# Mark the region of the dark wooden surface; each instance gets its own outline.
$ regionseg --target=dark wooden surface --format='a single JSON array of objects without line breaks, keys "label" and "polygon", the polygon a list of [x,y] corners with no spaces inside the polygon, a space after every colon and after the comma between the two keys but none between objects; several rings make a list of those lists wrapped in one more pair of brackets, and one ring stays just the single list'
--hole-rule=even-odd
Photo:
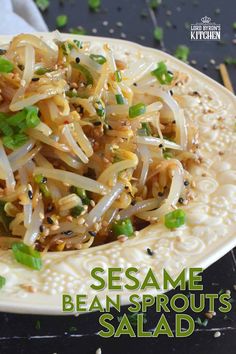
[{"label": "dark wooden surface", "polygon": [[[0,354],[54,354],[94,354],[99,346],[104,354],[129,353],[166,354],[170,353],[185,354],[236,354],[236,319],[235,306],[233,302],[233,309],[227,317],[219,313],[204,327],[197,326],[193,335],[185,339],[169,339],[162,337],[155,339],[143,339],[122,337],[118,339],[102,339],[96,334],[99,330],[98,314],[83,315],[79,317],[61,317],[19,315],[0,313]],[[186,44],[191,48],[190,60],[197,60],[196,67],[215,79],[220,80],[216,66],[228,56],[236,56],[236,46],[232,42],[236,34],[232,28],[232,24],[236,19],[236,5],[235,0],[187,0],[163,0],[162,4],[155,14],[158,24],[164,28],[164,44],[167,51],[172,54],[178,44]],[[55,29],[55,17],[60,14],[68,14],[69,22],[63,31],[68,31],[70,27],[83,26],[89,34],[120,38],[121,36],[148,46],[159,48],[158,44],[153,38],[153,23],[146,2],[142,0],[102,0],[102,7],[100,12],[92,13],[88,10],[87,1],[83,0],[76,1],[70,0],[65,1],[51,0],[50,8],[43,14],[51,30]],[[232,298],[236,298],[236,293],[232,286],[236,283],[236,267],[234,251],[231,251],[203,273],[204,293],[217,293],[222,289],[232,291]],[[188,24],[197,22],[205,15],[210,16],[212,20],[222,25],[222,37],[223,43],[211,42],[190,42],[189,37],[189,32],[186,28]],[[147,315],[146,329],[154,328],[160,316],[150,309]],[[236,67],[231,66],[228,71],[236,88]],[[174,313],[170,313],[167,317],[172,328],[174,328]],[[214,338],[214,333],[219,330],[222,335],[218,338]],[[141,12],[146,12],[148,17],[142,17]],[[171,28],[166,26],[166,21],[171,22]],[[122,22],[123,26],[119,28],[118,22]],[[213,58],[217,64],[211,63]],[[169,295],[174,295],[173,290]],[[197,314],[192,314],[195,319]],[[126,307],[122,310],[126,313]]]}]

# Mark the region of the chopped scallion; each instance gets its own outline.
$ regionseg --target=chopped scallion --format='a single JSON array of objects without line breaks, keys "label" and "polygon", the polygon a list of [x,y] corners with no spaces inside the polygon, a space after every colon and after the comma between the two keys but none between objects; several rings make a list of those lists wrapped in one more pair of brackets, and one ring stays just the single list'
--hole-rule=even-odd
[{"label": "chopped scallion", "polygon": [[68,19],[67,15],[59,15],[58,17],[57,15],[56,21],[57,27],[63,27],[67,24],[68,20]]},{"label": "chopped scallion", "polygon": [[78,63],[72,63],[72,68],[78,70],[83,77],[84,77],[86,81],[86,85],[88,86],[89,85],[93,85],[93,77],[89,70],[83,65],[82,65]]},{"label": "chopped scallion", "polygon": [[41,11],[45,11],[49,6],[50,4],[49,0],[36,0],[36,2],[35,0],[36,4]]},{"label": "chopped scallion", "polygon": [[80,216],[83,211],[84,211],[84,207],[80,205],[77,206],[71,209],[71,215],[72,217],[76,217]]},{"label": "chopped scallion", "polygon": [[2,57],[0,57],[0,73],[9,73],[13,71],[14,67],[14,65],[8,60]]},{"label": "chopped scallion", "polygon": [[28,138],[25,134],[21,133],[17,134],[15,134],[11,136],[4,136],[2,139],[3,145],[12,150],[18,148],[23,145],[27,142]]},{"label": "chopped scallion", "polygon": [[83,189],[78,187],[72,186],[71,185],[70,192],[73,193],[74,193],[78,195],[81,199],[83,204],[88,205],[89,205],[91,200],[90,199],[87,195],[86,191]]},{"label": "chopped scallion", "polygon": [[91,54],[90,57],[91,59],[95,61],[99,64],[102,65],[106,62],[106,58],[102,55]]},{"label": "chopped scallion", "polygon": [[100,8],[101,4],[101,0],[88,0],[88,4],[89,8],[93,11],[96,11]]},{"label": "chopped scallion", "polygon": [[19,242],[20,243],[15,243],[12,245],[12,249],[14,257],[15,257],[16,261],[32,269],[36,270],[40,270],[42,267],[42,261],[40,253],[32,248],[24,244]]},{"label": "chopped scallion", "polygon": [[163,28],[159,27],[156,27],[154,30],[153,34],[155,39],[160,42],[163,40],[164,33]]},{"label": "chopped scallion", "polygon": [[185,45],[179,45],[176,49],[174,56],[179,59],[186,62],[188,59],[190,51],[188,47]]},{"label": "chopped scallion", "polygon": [[128,236],[128,237],[133,235],[134,231],[132,223],[130,219],[129,218],[125,218],[127,219],[119,220],[115,221],[112,225],[112,231],[114,232],[115,236],[123,235]]},{"label": "chopped scallion", "polygon": [[117,104],[122,105],[124,104],[124,99],[123,95],[119,94],[116,94],[115,96]]},{"label": "chopped scallion", "polygon": [[185,212],[181,209],[177,209],[165,215],[165,226],[170,229],[178,228],[179,227],[185,224],[185,221],[186,217]]},{"label": "chopped scallion", "polygon": [[168,71],[166,64],[162,61],[157,64],[157,68],[151,72],[151,75],[155,76],[160,83],[163,84],[169,84],[172,82],[173,78],[173,74]]},{"label": "chopped scallion", "polygon": [[122,77],[121,72],[120,70],[116,70],[114,74],[115,80],[117,82],[121,82],[122,81]]},{"label": "chopped scallion", "polygon": [[134,105],[129,108],[129,118],[134,118],[143,114],[146,112],[146,105],[142,103],[137,103],[139,104]]}]

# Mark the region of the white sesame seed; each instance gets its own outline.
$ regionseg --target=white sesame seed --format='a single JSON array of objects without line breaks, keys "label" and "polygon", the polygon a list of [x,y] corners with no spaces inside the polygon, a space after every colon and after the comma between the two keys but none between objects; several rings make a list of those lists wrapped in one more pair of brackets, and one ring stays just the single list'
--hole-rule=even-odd
[{"label": "white sesame seed", "polygon": [[124,24],[120,21],[116,22],[116,24],[117,27],[122,27],[123,25]]},{"label": "white sesame seed", "polygon": [[221,332],[220,331],[216,331],[214,334],[214,338],[217,338],[221,336]]},{"label": "white sesame seed", "polygon": [[95,354],[102,354],[102,352],[101,348],[99,348],[97,349]]},{"label": "white sesame seed", "polygon": [[92,33],[97,33],[97,29],[95,28],[93,28],[92,31]]},{"label": "white sesame seed", "polygon": [[107,21],[103,21],[102,24],[104,26],[108,26],[109,22]]}]

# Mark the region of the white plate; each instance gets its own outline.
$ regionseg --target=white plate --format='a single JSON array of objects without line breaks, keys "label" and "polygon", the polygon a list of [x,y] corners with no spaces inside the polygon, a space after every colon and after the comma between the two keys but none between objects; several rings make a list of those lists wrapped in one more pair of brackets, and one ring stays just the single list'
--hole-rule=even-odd
[{"label": "white plate", "polygon": [[[222,115],[225,119],[224,123],[225,129],[212,130],[211,118],[200,118],[200,138],[201,150],[206,161],[206,166],[202,165],[195,169],[194,174],[197,181],[196,189],[200,194],[194,204],[194,208],[188,210],[187,214],[191,224],[172,232],[166,229],[163,225],[151,226],[140,232],[138,237],[123,243],[115,242],[86,250],[61,253],[49,253],[44,256],[43,269],[39,272],[28,269],[15,262],[10,251],[0,251],[0,274],[7,278],[6,286],[0,291],[0,311],[40,314],[61,314],[61,293],[87,294],[90,299],[95,295],[90,288],[90,270],[95,266],[109,267],[122,267],[137,266],[140,270],[140,280],[144,275],[147,269],[151,266],[161,280],[161,270],[164,266],[172,275],[178,274],[183,267],[191,267],[198,266],[205,268],[219,259],[236,245],[235,228],[236,212],[236,157],[235,153],[236,141],[236,135],[234,131],[234,123],[236,108],[236,97],[219,84],[201,73],[173,57],[158,50],[141,46],[134,43],[115,39],[94,37],[83,37],[63,34],[64,39],[71,37],[96,43],[109,42],[117,54],[128,52],[132,55],[139,53],[152,57],[154,61],[167,60],[169,66],[178,69],[189,74],[200,92],[208,92],[216,97],[218,102],[222,107]],[[38,290],[34,293],[30,293],[22,288],[22,284],[27,285],[32,285]],[[9,41],[11,36],[0,36],[0,45]],[[122,292],[122,303],[127,305],[128,292]],[[154,251],[154,256],[150,257],[146,251],[147,247]],[[39,34],[50,39],[53,34]],[[221,157],[218,152],[223,149],[225,154]],[[101,292],[98,297],[103,298],[105,293]],[[205,145],[207,138],[210,143]]]}]

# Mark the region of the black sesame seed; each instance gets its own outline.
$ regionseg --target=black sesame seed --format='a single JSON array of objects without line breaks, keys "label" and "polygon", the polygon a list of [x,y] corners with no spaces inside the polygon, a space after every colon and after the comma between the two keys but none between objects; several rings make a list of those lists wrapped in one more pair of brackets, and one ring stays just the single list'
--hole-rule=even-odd
[{"label": "black sesame seed", "polygon": [[169,69],[167,72],[171,75],[173,75],[173,71],[172,73]]},{"label": "black sesame seed", "polygon": [[40,225],[39,229],[41,233],[44,231],[44,226],[42,225]]},{"label": "black sesame seed", "polygon": [[147,253],[150,257],[151,256],[155,253],[149,248],[147,248]]},{"label": "black sesame seed", "polygon": [[134,81],[133,86],[136,86],[137,88],[137,83],[135,82]]},{"label": "black sesame seed", "polygon": [[40,78],[35,77],[31,79],[33,80],[31,81],[35,82],[39,81]]},{"label": "black sesame seed", "polygon": [[78,57],[76,57],[75,61],[77,62],[75,63],[80,63],[80,58]]},{"label": "black sesame seed", "polygon": [[102,123],[99,121],[93,123],[95,127],[96,126],[100,126]]},{"label": "black sesame seed", "polygon": [[133,205],[133,207],[136,203],[136,201],[134,199],[132,202],[131,200],[131,205]]},{"label": "black sesame seed", "polygon": [[51,217],[47,217],[47,222],[50,224],[54,224],[54,222],[52,218]]},{"label": "black sesame seed", "polygon": [[88,231],[89,234],[94,237],[98,234],[97,233],[93,231]]},{"label": "black sesame seed", "polygon": [[180,204],[183,204],[184,200],[181,196],[178,201]]},{"label": "black sesame seed", "polygon": [[189,181],[185,180],[184,182],[184,186],[188,186],[189,185]]},{"label": "black sesame seed", "polygon": [[159,148],[162,148],[163,146],[163,144],[159,144]]},{"label": "black sesame seed", "polygon": [[43,184],[47,183],[47,179],[48,178],[44,177],[43,176],[42,181],[41,183],[45,183]]},{"label": "black sesame seed", "polygon": [[22,72],[24,69],[24,65],[20,64],[19,63],[18,67]]},{"label": "black sesame seed", "polygon": [[172,124],[176,124],[176,121],[174,120],[173,119]]},{"label": "black sesame seed", "polygon": [[164,196],[164,193],[162,192],[158,192],[158,196],[160,197]]},{"label": "black sesame seed", "polygon": [[69,236],[73,234],[73,231],[69,230],[62,232],[63,235]]},{"label": "black sesame seed", "polygon": [[28,196],[31,201],[33,198],[33,194],[31,190],[28,191]]},{"label": "black sesame seed", "polygon": [[173,95],[173,91],[171,89],[169,92],[172,97]]}]

